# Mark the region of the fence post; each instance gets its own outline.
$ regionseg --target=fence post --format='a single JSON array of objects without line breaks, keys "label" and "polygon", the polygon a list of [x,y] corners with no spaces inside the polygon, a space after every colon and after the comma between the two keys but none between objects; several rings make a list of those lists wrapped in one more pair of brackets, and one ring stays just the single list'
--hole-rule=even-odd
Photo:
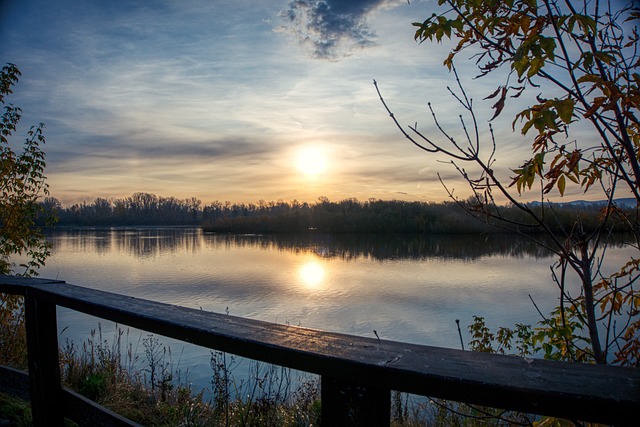
[{"label": "fence post", "polygon": [[321,421],[323,426],[390,426],[390,407],[391,403],[390,390],[379,388],[362,386],[322,375],[321,382]]},{"label": "fence post", "polygon": [[25,293],[25,312],[31,404],[33,422],[34,426],[62,426],[64,421],[63,404],[58,351],[56,308],[55,304],[50,303],[29,295],[28,287]]}]

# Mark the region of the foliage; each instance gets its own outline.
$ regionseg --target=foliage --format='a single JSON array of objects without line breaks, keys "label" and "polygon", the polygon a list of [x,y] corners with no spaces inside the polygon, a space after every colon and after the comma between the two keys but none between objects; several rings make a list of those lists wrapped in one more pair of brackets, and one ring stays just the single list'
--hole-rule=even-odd
[{"label": "foliage", "polygon": [[[445,185],[450,196],[470,212],[497,226],[519,231],[534,225],[553,240],[548,246],[559,258],[552,268],[552,280],[558,286],[560,298],[559,308],[541,323],[539,332],[546,336],[545,355],[554,358],[638,366],[640,362],[640,295],[635,287],[639,277],[637,266],[640,247],[639,205],[640,200],[640,123],[637,114],[640,103],[640,76],[637,72],[640,57],[638,23],[640,12],[633,2],[578,2],[555,0],[502,1],[438,0],[443,9],[422,22],[414,23],[416,40],[421,42],[453,39],[455,45],[443,63],[455,75],[458,90],[448,89],[465,112],[460,118],[462,140],[443,128],[430,103],[429,107],[437,129],[444,137],[444,143],[413,125],[406,132],[387,105],[374,81],[383,105],[405,137],[425,152],[445,154],[466,182],[472,194],[472,203],[461,203]],[[494,121],[516,97],[528,105],[513,117],[512,128],[520,127],[521,133],[531,141],[530,157],[511,169],[512,177],[509,183],[499,177],[495,155],[498,148],[491,122],[486,135],[480,131],[472,99],[468,97],[453,63],[464,52],[472,52],[479,78],[491,75],[502,82],[485,99],[491,100]],[[562,197],[572,185],[585,192],[607,200],[593,229],[586,229],[580,217],[558,230],[548,225],[556,219],[556,210],[545,200],[554,189]],[[634,236],[629,263],[616,272],[603,271],[601,262],[606,253],[605,238],[617,221]],[[525,222],[505,216],[494,200],[499,194],[529,218]],[[535,182],[541,185],[540,210],[519,201],[518,196],[534,188]],[[615,201],[616,194],[628,194],[634,199],[634,209],[623,213]],[[578,276],[582,286],[577,294],[566,287],[567,274]],[[585,126],[590,126],[590,137],[574,139]],[[475,165],[478,173],[469,172],[462,164]]]},{"label": "foliage", "polygon": [[29,427],[33,425],[30,406],[28,402],[15,397],[0,393],[0,419],[4,419],[8,420],[11,426],[20,427]]},{"label": "foliage", "polygon": [[[543,350],[546,359],[561,360],[575,360],[586,361],[588,357],[588,351],[581,351],[569,357],[568,353],[573,352],[576,342],[588,342],[588,338],[574,334],[582,329],[584,323],[575,321],[559,322],[560,310],[556,309],[553,314],[557,317],[549,319],[545,318],[541,327],[532,329],[530,325],[516,324],[514,329],[499,327],[495,333],[487,326],[483,317],[474,316],[472,324],[468,328],[472,338],[469,344],[472,351],[517,355],[521,357],[531,357]],[[531,425],[536,427],[565,426],[576,426],[574,422],[568,420],[551,417],[541,417],[534,421],[524,414],[497,411],[487,408],[476,408],[486,414],[488,420],[492,414],[494,421],[501,421],[507,418],[509,426],[526,420],[525,425]],[[466,418],[475,414],[466,413],[460,414],[459,405],[449,402],[442,402],[442,406],[445,412],[462,415]],[[592,424],[578,424],[582,425],[594,425]]]},{"label": "foliage", "polygon": [[14,64],[4,66],[0,75],[0,101],[5,108],[0,125],[0,149],[3,167],[0,171],[0,188],[2,192],[0,202],[0,274],[6,274],[13,271],[15,265],[10,262],[10,256],[26,254],[29,259],[21,265],[25,270],[23,274],[28,275],[37,274],[37,268],[44,264],[44,260],[49,254],[49,245],[43,237],[39,229],[33,227],[40,211],[39,198],[49,194],[44,171],[46,165],[44,152],[41,147],[45,142],[43,131],[43,123],[28,130],[21,154],[16,152],[10,143],[9,139],[17,129],[22,113],[21,109],[5,102],[5,96],[12,94],[12,87],[18,80],[20,72]]},{"label": "foliage", "polygon": [[492,333],[486,325],[483,317],[478,316],[474,316],[474,322],[468,327],[473,339],[469,342],[471,351],[506,354],[511,354],[515,344],[518,355],[523,357],[532,355],[537,350],[531,326],[522,324],[516,324],[514,329],[504,327],[500,327],[496,333]]},{"label": "foliage", "polygon": [[[0,102],[3,106],[4,110],[0,124],[0,150],[1,158],[0,181],[0,274],[37,275],[37,269],[43,265],[50,252],[50,245],[45,239],[40,229],[35,226],[35,222],[41,213],[39,198],[48,195],[48,187],[44,173],[46,164],[42,145],[46,142],[43,134],[44,124],[31,127],[22,146],[22,151],[17,151],[10,140],[16,131],[22,114],[21,109],[5,101],[5,97],[12,93],[12,88],[18,80],[20,72],[14,64],[6,64],[0,73]],[[5,294],[0,294],[0,363],[16,366],[24,366],[26,362],[26,343],[24,327],[24,307],[21,297]],[[25,256],[26,260],[18,266],[10,260],[14,256]],[[53,219],[48,216],[47,221]]]},{"label": "foliage", "polygon": [[[518,97],[531,87],[538,93],[535,103],[516,114],[513,124],[523,122],[521,132],[525,135],[534,128],[537,132],[532,145],[533,156],[515,171],[514,183],[520,191],[531,187],[536,177],[545,180],[544,193],[556,187],[562,195],[569,181],[581,186],[585,191],[608,175],[625,184],[634,196],[639,200],[640,159],[637,154],[640,143],[640,122],[636,116],[640,100],[640,75],[636,72],[639,60],[637,28],[630,26],[640,18],[640,10],[631,2],[577,2],[553,0],[527,1],[497,1],[439,0],[439,4],[448,6],[448,10],[416,24],[416,40],[440,40],[444,37],[456,39],[458,43],[443,63],[451,70],[456,56],[466,49],[472,47],[479,51],[475,60],[482,77],[506,67],[507,71],[503,83],[485,99],[495,99],[493,119],[502,113],[508,96]],[[556,138],[569,130],[569,125],[583,119],[589,120],[600,139],[599,144],[589,147],[557,143]],[[544,157],[553,156],[548,169],[543,171]]]}]

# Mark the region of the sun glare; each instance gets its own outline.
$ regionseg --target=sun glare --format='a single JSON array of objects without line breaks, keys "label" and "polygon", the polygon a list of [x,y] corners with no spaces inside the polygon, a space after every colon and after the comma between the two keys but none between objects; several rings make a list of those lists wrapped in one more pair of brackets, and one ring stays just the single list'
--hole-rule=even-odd
[{"label": "sun glare", "polygon": [[308,178],[316,178],[327,170],[327,159],[325,153],[320,149],[313,147],[307,147],[299,150],[296,160],[296,168]]},{"label": "sun glare", "polygon": [[299,276],[301,280],[304,285],[310,288],[315,288],[319,286],[322,282],[324,278],[325,274],[324,268],[318,263],[314,261],[310,261],[302,265],[299,269]]}]

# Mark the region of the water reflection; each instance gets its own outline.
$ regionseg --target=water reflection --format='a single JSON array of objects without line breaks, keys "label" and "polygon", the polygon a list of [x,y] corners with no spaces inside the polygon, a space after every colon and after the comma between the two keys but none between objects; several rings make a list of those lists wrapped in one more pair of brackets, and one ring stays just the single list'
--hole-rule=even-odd
[{"label": "water reflection", "polygon": [[[196,253],[205,248],[254,248],[264,250],[287,251],[295,254],[310,253],[322,258],[348,260],[358,259],[389,260],[423,260],[429,258],[473,260],[488,256],[545,258],[553,255],[548,250],[532,240],[522,236],[507,234],[467,235],[367,234],[340,234],[334,235],[312,234],[243,235],[204,233],[198,228],[178,227],[115,227],[111,228],[64,228],[50,231],[48,237],[55,245],[65,245],[64,251],[126,254],[141,258],[153,258],[162,253]],[[610,244],[619,247],[625,240],[625,236],[612,236]],[[541,243],[548,243],[544,238]]]},{"label": "water reflection", "polygon": [[325,276],[325,272],[323,267],[318,262],[314,261],[308,261],[299,267],[298,274],[302,283],[305,287],[313,289],[317,288],[321,285],[323,281]]},{"label": "water reflection", "polygon": [[[557,303],[557,288],[550,281],[550,255],[534,243],[521,237],[502,235],[474,236],[358,235],[247,235],[203,234],[200,229],[171,227],[157,228],[58,229],[51,231],[49,237],[56,246],[41,273],[42,277],[57,278],[71,283],[140,298],[233,315],[371,337],[375,329],[382,338],[423,344],[459,347],[459,339],[454,321],[459,318],[463,325],[471,323],[472,315],[484,316],[493,327],[537,322],[540,318],[530,299],[534,299],[542,312],[549,312]],[[98,320],[67,310],[59,310],[59,325],[66,338],[77,339],[96,327]],[[618,267],[628,260],[629,249],[609,250],[606,258],[609,266]],[[208,358],[197,352],[206,372]]]},{"label": "water reflection", "polygon": [[132,255],[139,258],[152,258],[161,253],[192,252],[199,252],[202,247],[202,233],[198,228],[176,227],[113,227],[111,228],[62,228],[49,231],[47,238],[56,246],[64,245],[64,251],[85,252],[91,252],[103,255],[117,253]]}]

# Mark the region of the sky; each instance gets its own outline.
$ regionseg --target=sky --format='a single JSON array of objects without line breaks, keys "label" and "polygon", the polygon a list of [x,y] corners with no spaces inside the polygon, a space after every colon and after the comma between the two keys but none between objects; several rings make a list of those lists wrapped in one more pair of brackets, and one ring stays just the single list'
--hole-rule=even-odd
[{"label": "sky", "polygon": [[[415,42],[412,22],[422,21],[437,10],[437,1],[425,0],[184,0],[115,1],[83,0],[0,0],[0,62],[16,64],[23,74],[8,101],[23,109],[20,139],[31,125],[45,122],[47,173],[51,194],[64,204],[93,201],[96,197],[122,198],[141,191],[161,196],[196,197],[208,204],[214,200],[253,203],[261,200],[314,201],[323,196],[335,202],[346,198],[442,201],[448,197],[437,176],[438,172],[459,197],[469,194],[446,159],[421,152],[402,136],[384,109],[372,84],[375,78],[386,101],[403,124],[417,124],[424,133],[438,134],[425,104],[430,100],[443,123],[458,131],[460,109],[445,88],[456,82],[441,64],[451,45]],[[529,148],[516,131],[512,132],[510,119],[495,125],[499,142],[496,168],[506,175],[526,158]],[[497,87],[491,77],[473,81],[475,68],[458,65],[470,96],[477,100],[481,132],[487,132],[491,101],[481,101]]]}]

